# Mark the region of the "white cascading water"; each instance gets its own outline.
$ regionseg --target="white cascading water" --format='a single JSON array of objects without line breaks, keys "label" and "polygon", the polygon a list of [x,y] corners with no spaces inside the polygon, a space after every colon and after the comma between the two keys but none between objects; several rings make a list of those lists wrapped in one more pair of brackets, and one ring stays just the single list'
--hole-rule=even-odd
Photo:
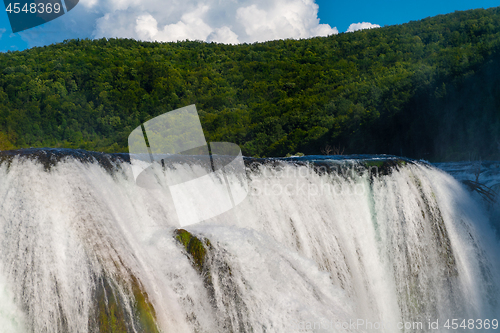
[{"label": "white cascading water", "polygon": [[[178,220],[168,192],[137,187],[127,163],[120,164],[117,172],[109,173],[97,163],[83,163],[68,157],[47,171],[39,162],[15,157],[12,162],[0,164],[0,324],[2,332],[92,332],[90,318],[95,304],[96,278],[105,274],[120,283],[128,271],[140,281],[156,313],[157,325],[162,332],[450,332],[444,325],[447,319],[500,320],[500,246],[487,212],[454,178],[435,168],[422,164],[407,164],[387,175],[353,174],[347,177],[333,173],[320,175],[304,165],[262,166],[248,173],[250,196],[233,210],[208,221],[184,227],[195,236],[209,239],[212,246],[206,258],[212,285],[209,289],[174,235]],[[134,301],[123,288],[124,308],[131,308]],[[170,177],[192,172],[188,166],[179,167]],[[438,321],[438,330],[428,327]],[[398,324],[411,325],[403,330]]]}]

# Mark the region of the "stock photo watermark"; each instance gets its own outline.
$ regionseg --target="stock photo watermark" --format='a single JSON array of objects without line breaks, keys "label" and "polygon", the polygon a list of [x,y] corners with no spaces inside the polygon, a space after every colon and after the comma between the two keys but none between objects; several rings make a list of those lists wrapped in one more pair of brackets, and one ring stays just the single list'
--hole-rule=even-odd
[{"label": "stock photo watermark", "polygon": [[[298,196],[312,198],[328,195],[333,196],[366,196],[370,189],[370,180],[379,176],[379,168],[364,162],[344,161],[327,165],[278,163],[278,166],[269,166],[261,163],[245,165],[241,150],[237,144],[225,142],[207,142],[200,121],[195,105],[189,106],[170,111],[145,122],[132,131],[128,138],[131,166],[136,185],[151,190],[169,191],[175,207],[180,227],[204,221],[232,210],[248,196]],[[185,171],[176,173],[166,172],[166,168],[175,169],[181,165],[186,167]],[[256,177],[246,175],[250,169]]]},{"label": "stock photo watermark", "polygon": [[344,321],[337,320],[305,321],[298,321],[293,323],[292,327],[295,331],[304,332],[311,330],[352,330],[375,331],[397,330],[408,331],[423,331],[446,330],[455,331],[459,329],[466,331],[485,330],[498,330],[499,326],[498,319],[456,319],[439,319],[423,321],[398,321],[394,322],[372,321],[365,319],[351,319]]},{"label": "stock photo watermark", "polygon": [[4,0],[5,10],[8,16],[12,32],[15,33],[29,29],[43,24],[53,20],[63,15],[73,9],[78,4],[79,0],[33,0],[29,1],[23,0]]},{"label": "stock photo watermark", "polygon": [[[219,215],[231,210],[247,197],[248,189],[245,167],[241,151],[238,145],[226,142],[206,142],[204,134],[195,104],[162,114],[145,122],[132,131],[128,138],[130,159],[132,170],[136,184],[141,187],[153,190],[161,190],[168,188],[174,204],[179,223],[181,227],[201,222]],[[158,178],[157,168],[161,165],[164,169],[168,165],[188,165],[192,171],[171,177],[167,173],[162,181]]]}]

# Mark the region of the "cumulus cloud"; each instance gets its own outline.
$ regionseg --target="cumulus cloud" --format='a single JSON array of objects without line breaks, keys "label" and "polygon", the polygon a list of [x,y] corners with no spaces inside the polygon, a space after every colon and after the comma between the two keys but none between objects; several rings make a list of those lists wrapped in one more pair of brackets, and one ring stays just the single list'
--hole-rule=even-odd
[{"label": "cumulus cloud", "polygon": [[359,30],[367,29],[378,28],[380,27],[380,25],[374,24],[367,22],[359,22],[357,23],[352,23],[349,27],[347,31],[348,32],[353,32]]},{"label": "cumulus cloud", "polygon": [[224,27],[215,29],[208,37],[206,41],[211,42],[223,43],[232,44],[237,44],[239,43],[238,36],[229,27],[225,26]]},{"label": "cumulus cloud", "polygon": [[[325,36],[338,33],[337,29],[327,24],[320,24],[318,17],[318,5],[312,0],[147,0],[81,0],[76,8],[62,17],[48,23],[40,28],[38,35],[35,29],[28,30],[23,36],[31,44],[56,42],[55,38],[81,38],[82,33],[91,38],[114,37],[131,38],[148,41],[175,41],[188,39],[232,44],[290,38],[296,39],[317,36]],[[47,35],[44,41],[40,39],[42,30],[50,27],[51,31],[62,29],[59,35]]]}]

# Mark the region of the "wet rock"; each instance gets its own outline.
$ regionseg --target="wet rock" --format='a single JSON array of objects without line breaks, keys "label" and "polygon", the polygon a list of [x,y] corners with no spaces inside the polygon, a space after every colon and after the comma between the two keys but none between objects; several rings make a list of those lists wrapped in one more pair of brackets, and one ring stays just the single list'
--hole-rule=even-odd
[{"label": "wet rock", "polygon": [[175,232],[175,238],[183,245],[185,249],[192,259],[194,266],[200,274],[206,269],[206,262],[207,252],[211,247],[210,241],[207,239],[201,239],[194,236],[189,232],[183,229],[177,229]]},{"label": "wet rock", "polygon": [[28,149],[23,149],[4,151],[0,151],[0,164],[6,163],[10,166],[14,158],[25,159],[29,159],[37,162],[43,165],[45,170],[48,171],[60,162],[70,159],[74,159],[84,163],[96,163],[100,165],[109,172],[111,172],[116,169],[118,164],[125,162],[130,162],[129,155],[124,153],[109,154],[105,153],[88,151],[80,149],[52,148],[30,148]]},{"label": "wet rock", "polygon": [[[95,292],[96,305],[93,313],[93,317],[89,318],[89,323],[92,331],[103,333],[160,333],[156,323],[156,314],[147,294],[144,290],[140,282],[132,275],[129,277],[128,282],[118,282],[110,278],[106,274],[96,279],[97,285]],[[123,294],[124,289],[128,294]]]}]

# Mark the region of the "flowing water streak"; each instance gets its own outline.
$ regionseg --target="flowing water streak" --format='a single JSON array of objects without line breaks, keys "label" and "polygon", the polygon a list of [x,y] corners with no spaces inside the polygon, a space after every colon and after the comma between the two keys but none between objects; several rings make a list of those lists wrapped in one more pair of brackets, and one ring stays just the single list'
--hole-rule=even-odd
[{"label": "flowing water streak", "polygon": [[[347,181],[334,176],[329,176],[335,190],[316,192],[328,180],[313,173],[301,179],[313,190],[275,195],[269,190],[270,195],[265,201],[261,196],[252,197],[249,210],[239,217],[244,224],[272,235],[279,242],[315,261],[323,268],[332,273],[332,282],[346,291],[354,301],[356,318],[395,324],[400,321],[414,321],[427,323],[428,319],[469,318],[494,319],[500,312],[498,305],[499,293],[498,246],[486,216],[479,206],[454,179],[440,171],[425,166],[409,165],[390,175],[375,177],[370,187],[367,176]],[[261,180],[269,189],[284,188],[296,179],[297,171],[291,172],[291,177],[275,176],[269,171],[270,177]],[[249,211],[256,208],[257,212],[252,215]]]},{"label": "flowing water streak", "polygon": [[[3,163],[0,168],[0,281],[2,304],[11,304],[0,308],[0,323],[10,323],[10,332],[91,332],[98,278],[106,275],[118,285],[125,307],[132,317],[134,300],[128,288],[130,275],[138,279],[155,309],[158,324],[163,332],[291,332],[308,323],[323,323],[321,331],[363,331],[365,327],[336,329],[334,324],[360,319],[389,324],[383,332],[399,332],[393,324],[401,321],[423,322],[425,328],[428,320],[462,317],[492,319],[500,313],[498,246],[483,210],[454,179],[440,171],[421,165],[406,165],[388,175],[349,174],[335,173],[320,175],[305,166],[283,165],[279,167],[263,166],[249,173],[251,195],[234,210],[205,222],[187,227],[192,234],[209,239],[212,246],[207,255],[208,278],[199,274],[173,235],[178,222],[168,191],[137,188],[126,164],[111,174],[96,163],[82,163],[70,158],[45,171],[40,163],[17,158],[9,165]],[[179,166],[177,170],[167,170],[171,177],[192,172],[191,167]],[[129,331],[141,331],[140,323],[134,323]]]}]

